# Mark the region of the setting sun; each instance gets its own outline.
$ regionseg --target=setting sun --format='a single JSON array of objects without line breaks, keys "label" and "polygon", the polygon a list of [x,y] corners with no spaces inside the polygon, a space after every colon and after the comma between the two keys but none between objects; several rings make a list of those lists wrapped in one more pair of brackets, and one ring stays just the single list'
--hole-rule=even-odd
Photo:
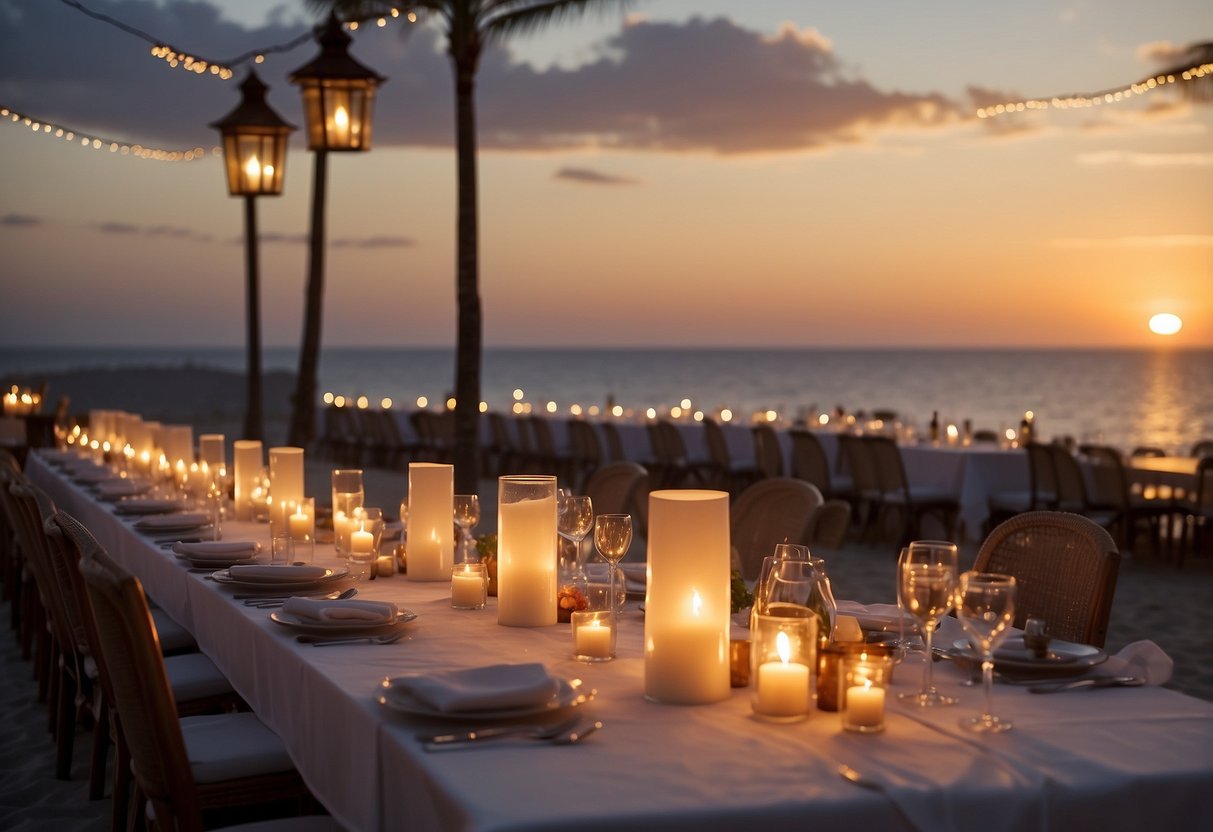
[{"label": "setting sun", "polygon": [[1160,335],[1175,335],[1182,327],[1182,321],[1177,315],[1170,313],[1160,313],[1151,317],[1149,321],[1149,328],[1151,332]]}]

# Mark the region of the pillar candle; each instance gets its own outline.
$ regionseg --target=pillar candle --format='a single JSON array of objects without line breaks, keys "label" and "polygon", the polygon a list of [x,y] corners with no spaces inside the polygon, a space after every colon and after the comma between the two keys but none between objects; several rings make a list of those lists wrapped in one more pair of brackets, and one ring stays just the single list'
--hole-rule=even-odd
[{"label": "pillar candle", "polygon": [[212,467],[216,467],[224,463],[226,458],[225,449],[225,438],[223,434],[203,434],[198,437],[200,459]]},{"label": "pillar candle", "polygon": [[408,570],[405,576],[412,581],[444,581],[449,579],[454,559],[453,494],[453,465],[437,463],[410,463],[408,471],[408,493],[409,515],[407,531]]},{"label": "pillar candle", "polygon": [[486,593],[485,573],[481,564],[462,564],[455,567],[451,577],[451,603],[453,607],[464,609],[472,609],[484,606]]},{"label": "pillar candle", "polygon": [[589,658],[608,659],[612,657],[613,653],[611,620],[595,616],[584,621],[578,620],[575,626],[574,639],[576,655]]},{"label": "pillar candle", "polygon": [[847,689],[844,706],[844,718],[847,724],[854,727],[875,728],[882,726],[884,718],[885,691],[868,681],[861,685],[852,685]]},{"label": "pillar candle", "polygon": [[262,442],[255,440],[236,440],[234,444],[234,482],[235,516],[238,521],[252,521],[254,514],[252,495],[255,479],[263,465]]},{"label": "pillar candle", "polygon": [[288,516],[283,505],[298,504],[304,497],[304,449],[296,447],[274,447],[269,449],[269,462],[272,502],[271,511],[271,525],[285,530]]},{"label": "pillar candle", "polygon": [[301,507],[295,513],[290,515],[289,520],[290,535],[295,541],[304,540],[312,534],[312,521],[310,516],[304,513]]},{"label": "pillar candle", "polygon": [[[507,626],[532,627],[554,625],[557,621],[556,476],[506,476],[499,479],[498,533],[498,623]],[[412,570],[412,551],[410,547],[409,558]],[[410,514],[410,527],[414,521]]]},{"label": "pillar candle", "polygon": [[730,551],[727,492],[700,490],[663,490],[650,493],[649,503],[648,571],[645,625],[645,696],[652,701],[673,704],[703,704],[722,700],[730,696],[729,649],[730,602]]},{"label": "pillar candle", "polygon": [[809,666],[790,661],[791,648],[787,634],[781,631],[778,635],[779,645],[779,660],[764,662],[758,666],[756,676],[756,699],[754,705],[755,711],[768,716],[789,717],[806,714],[809,710],[811,700]]},{"label": "pillar candle", "polygon": [[372,552],[374,540],[374,535],[361,526],[356,530],[350,533],[350,539],[351,554],[355,556],[369,556]]}]

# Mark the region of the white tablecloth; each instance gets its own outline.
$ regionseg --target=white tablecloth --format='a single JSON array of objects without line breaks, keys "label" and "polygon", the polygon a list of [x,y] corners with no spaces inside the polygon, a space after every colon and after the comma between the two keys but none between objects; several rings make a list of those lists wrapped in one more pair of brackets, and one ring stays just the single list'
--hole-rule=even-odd
[{"label": "white tablecloth", "polygon": [[[996,709],[1017,722],[1015,731],[992,738],[963,733],[955,721],[979,708],[980,692],[957,685],[960,674],[943,662],[935,667],[943,686],[964,700],[958,707],[925,712],[893,704],[885,733],[864,737],[840,732],[837,715],[819,712],[803,723],[782,726],[753,719],[747,689],[711,706],[675,707],[652,704],[643,699],[642,614],[634,609],[623,614],[617,661],[588,666],[571,661],[568,625],[537,629],[504,628],[495,624],[495,599],[481,612],[452,611],[447,585],[414,583],[401,576],[360,584],[360,597],[393,601],[419,614],[407,638],[393,645],[317,648],[299,643],[265,611],[243,606],[225,589],[141,536],[34,456],[28,473],[65,510],[84,521],[113,556],[141,577],[151,597],[194,633],[202,650],[215,661],[263,720],[279,733],[316,797],[344,824],[355,829],[591,830],[700,829],[910,828],[888,796],[858,788],[836,775],[840,761],[894,785],[898,804],[921,829],[1211,829],[1213,812],[1213,704],[1155,687],[1033,697],[1020,688],[998,687]],[[527,660],[542,662],[555,674],[581,678],[599,693],[587,709],[607,726],[582,745],[559,747],[513,743],[473,750],[426,754],[415,738],[439,724],[384,711],[375,701],[376,686],[384,676]],[[922,667],[899,667],[894,692],[914,689]],[[269,542],[266,527],[231,523],[224,530],[228,538],[257,535]],[[331,563],[329,550],[320,547],[317,562]]]}]

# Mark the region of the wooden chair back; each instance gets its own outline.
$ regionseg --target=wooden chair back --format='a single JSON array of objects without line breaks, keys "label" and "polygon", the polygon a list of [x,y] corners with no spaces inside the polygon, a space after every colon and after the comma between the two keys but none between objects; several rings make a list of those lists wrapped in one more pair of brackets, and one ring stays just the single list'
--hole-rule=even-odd
[{"label": "wooden chair back", "polygon": [[782,477],[763,479],[748,487],[732,504],[730,511],[730,541],[738,553],[743,577],[750,581],[759,579],[763,558],[773,552],[776,544],[785,542],[802,544],[811,515],[825,500],[816,487],[802,480]]}]

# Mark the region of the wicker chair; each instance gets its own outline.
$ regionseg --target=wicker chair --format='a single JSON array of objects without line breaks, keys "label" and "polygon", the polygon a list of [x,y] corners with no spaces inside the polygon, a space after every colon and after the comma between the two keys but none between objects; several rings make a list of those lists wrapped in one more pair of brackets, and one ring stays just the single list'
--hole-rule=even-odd
[{"label": "wicker chair", "polygon": [[984,541],[975,562],[974,570],[1012,575],[1018,582],[1015,625],[1022,628],[1028,617],[1044,618],[1050,637],[1103,647],[1120,564],[1120,555],[1109,533],[1090,519],[1072,513],[1037,511],[1020,514],[997,527]]},{"label": "wicker chair", "polygon": [[773,427],[768,424],[757,424],[752,429],[756,467],[763,478],[776,478],[784,476],[785,469],[782,449],[776,432]]},{"label": "wicker chair", "polygon": [[863,536],[867,536],[869,532],[874,533],[877,529],[876,521],[879,515],[882,502],[882,495],[870,449],[861,437],[840,432],[839,437],[840,456],[850,474],[852,485],[850,497],[854,518],[859,525]]},{"label": "wicker chair", "polygon": [[751,581],[759,579],[763,558],[772,552],[777,543],[802,543],[812,515],[824,502],[821,492],[813,485],[798,479],[779,477],[761,480],[748,488],[732,503],[730,510],[730,537],[739,559],[743,578]]},{"label": "wicker chair", "polygon": [[1203,439],[1194,443],[1192,447],[1189,455],[1194,458],[1200,459],[1209,456],[1213,456],[1213,439]]},{"label": "wicker chair", "polygon": [[603,453],[602,444],[592,423],[579,418],[572,418],[567,421],[567,430],[570,446],[568,458],[568,467],[575,490],[579,491],[585,488],[589,478],[603,463]]},{"label": "wicker chair", "polygon": [[596,514],[635,514],[635,505],[638,488],[647,477],[647,471],[639,464],[628,462],[610,463],[595,470],[585,484],[585,494],[590,497]]},{"label": "wicker chair", "polygon": [[138,793],[147,800],[154,827],[189,832],[203,830],[203,811],[291,801],[314,801],[295,769],[280,739],[250,712],[178,718],[141,582],[111,559],[94,543],[87,544],[80,565],[122,729],[128,744]]},{"label": "wicker chair", "polygon": [[601,421],[600,425],[603,435],[606,441],[607,461],[614,462],[626,461],[627,457],[623,445],[622,438],[615,423],[608,421]]},{"label": "wicker chair", "polygon": [[734,462],[724,433],[719,423],[710,418],[705,418],[702,423],[705,448],[707,452],[708,460],[703,467],[705,487],[724,490],[735,496],[751,484],[762,478],[761,472],[752,464]]},{"label": "wicker chair", "polygon": [[899,540],[902,544],[923,536],[922,528],[923,520],[929,516],[936,518],[943,527],[943,539],[955,539],[957,519],[959,514],[959,502],[956,494],[940,489],[920,487],[911,489],[899,447],[893,439],[885,436],[868,436],[862,440],[869,449],[881,494],[880,510],[877,517],[877,530],[882,533],[887,526],[889,517],[895,514],[899,516]]},{"label": "wicker chair", "polygon": [[827,499],[838,497],[846,500],[852,491],[853,485],[849,477],[839,474],[831,475],[829,460],[821,441],[815,434],[808,430],[794,429],[788,433],[792,442],[791,465],[791,475],[815,485]]}]

